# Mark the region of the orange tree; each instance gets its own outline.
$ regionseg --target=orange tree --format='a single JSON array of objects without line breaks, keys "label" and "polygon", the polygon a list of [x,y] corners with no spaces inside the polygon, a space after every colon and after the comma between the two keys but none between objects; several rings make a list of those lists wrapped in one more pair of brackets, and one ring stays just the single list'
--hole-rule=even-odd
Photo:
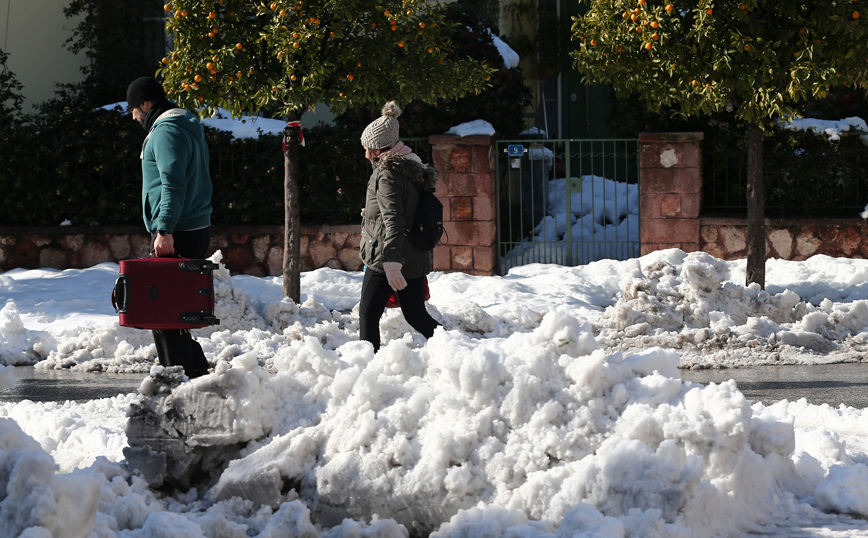
[{"label": "orange tree", "polygon": [[572,29],[574,66],[584,75],[585,80],[611,84],[619,95],[640,98],[652,111],[669,106],[688,117],[726,110],[748,125],[748,242],[747,281],[765,285],[765,244],[762,163],[763,124],[769,119],[797,116],[799,103],[808,99],[824,97],[834,86],[849,85],[865,89],[868,70],[868,42],[862,10],[868,17],[868,2],[859,0],[582,0],[589,10],[574,19]]},{"label": "orange tree", "polygon": [[404,104],[416,99],[431,102],[439,98],[456,98],[483,88],[493,69],[478,61],[456,59],[450,42],[454,26],[445,20],[443,8],[426,0],[172,0],[163,7],[167,13],[166,28],[173,45],[158,72],[171,99],[206,116],[219,107],[237,117],[246,112],[266,111],[275,117],[284,116],[289,120],[285,129],[284,174],[285,233],[283,274],[285,295],[298,302],[300,298],[300,227],[298,186],[298,162],[301,131],[297,121],[305,110],[322,103],[337,113],[347,109],[378,108],[393,98]]}]

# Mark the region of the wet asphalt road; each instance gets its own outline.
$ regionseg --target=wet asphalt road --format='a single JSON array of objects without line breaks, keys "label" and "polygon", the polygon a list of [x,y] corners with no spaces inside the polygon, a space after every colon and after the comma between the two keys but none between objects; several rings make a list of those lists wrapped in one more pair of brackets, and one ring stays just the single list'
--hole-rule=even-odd
[{"label": "wet asphalt road", "polygon": [[28,366],[15,367],[13,374],[16,379],[16,385],[0,392],[0,401],[17,401],[28,399],[35,402],[54,401],[62,402],[67,400],[82,401],[105,398],[135,392],[147,374],[127,374],[91,373],[68,370],[43,370]]},{"label": "wet asphalt road", "polygon": [[713,382],[718,383],[732,379],[736,380],[738,387],[748,400],[762,402],[767,405],[784,399],[792,401],[805,398],[809,403],[819,405],[825,403],[835,408],[841,404],[860,409],[868,407],[868,364],[860,363],[843,363],[845,364],[768,366],[718,370],[682,370],[682,379],[705,384]]},{"label": "wet asphalt road", "polygon": [[[868,407],[868,364],[842,364],[799,366],[769,366],[716,370],[682,370],[682,379],[704,384],[735,379],[739,388],[749,400],[770,404],[783,399],[794,401],[804,397],[810,403],[819,405],[825,403],[835,407],[841,404],[861,409]],[[25,399],[36,401],[82,401],[110,397],[136,391],[146,374],[85,373],[68,370],[39,370],[32,367],[16,367],[14,372],[17,382],[15,386],[0,392],[0,401],[19,401]]]}]

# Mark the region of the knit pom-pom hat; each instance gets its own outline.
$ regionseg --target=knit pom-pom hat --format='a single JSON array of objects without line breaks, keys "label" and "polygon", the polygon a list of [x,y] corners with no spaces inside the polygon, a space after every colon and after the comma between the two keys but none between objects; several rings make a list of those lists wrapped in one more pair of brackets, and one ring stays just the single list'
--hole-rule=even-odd
[{"label": "knit pom-pom hat", "polygon": [[372,122],[366,127],[361,136],[361,142],[364,147],[371,149],[388,149],[395,145],[399,139],[399,124],[397,118],[401,115],[402,110],[395,101],[390,101],[383,106],[382,111],[382,116]]}]

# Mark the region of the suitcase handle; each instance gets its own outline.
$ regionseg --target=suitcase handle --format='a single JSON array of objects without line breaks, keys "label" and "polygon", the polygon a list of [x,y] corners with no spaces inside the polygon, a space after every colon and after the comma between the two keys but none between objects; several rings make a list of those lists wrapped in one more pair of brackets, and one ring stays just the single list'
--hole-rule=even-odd
[{"label": "suitcase handle", "polygon": [[112,291],[111,300],[116,313],[126,313],[128,305],[127,303],[129,295],[129,285],[125,275],[121,274],[118,278]]}]

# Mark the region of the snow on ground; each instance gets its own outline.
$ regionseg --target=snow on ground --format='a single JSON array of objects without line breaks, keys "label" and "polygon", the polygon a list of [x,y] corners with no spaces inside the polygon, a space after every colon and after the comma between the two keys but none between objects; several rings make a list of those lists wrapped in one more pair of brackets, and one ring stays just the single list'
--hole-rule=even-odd
[{"label": "snow on ground", "polygon": [[[220,326],[195,331],[216,372],[175,389],[184,392],[219,386],[237,413],[229,441],[246,444],[239,458],[209,484],[175,494],[153,490],[124,464],[126,410],[138,394],[80,403],[3,403],[0,412],[0,536],[136,537],[404,536],[416,522],[429,522],[436,537],[675,537],[763,535],[868,536],[868,433],[863,410],[784,401],[768,406],[747,401],[733,381],[705,386],[680,380],[679,368],[727,367],[756,364],[862,361],[868,325],[868,261],[815,257],[803,262],[768,261],[766,291],[744,284],[744,261],[724,262],[705,254],[668,250],[625,261],[604,260],[578,267],[536,264],[518,267],[502,278],[432,273],[430,311],[443,325],[428,342],[410,330],[398,311],[390,310],[381,325],[385,344],[378,354],[358,338],[357,306],[362,274],[323,269],[302,274],[302,305],[281,298],[281,279],[232,276],[223,268],[214,275]],[[108,300],[119,266],[107,263],[83,270],[15,270],[0,274],[2,362],[51,369],[142,372],[144,392],[156,357],[149,333],[120,327]],[[287,487],[273,506],[220,497],[220,491],[263,473],[277,473]]]}]

